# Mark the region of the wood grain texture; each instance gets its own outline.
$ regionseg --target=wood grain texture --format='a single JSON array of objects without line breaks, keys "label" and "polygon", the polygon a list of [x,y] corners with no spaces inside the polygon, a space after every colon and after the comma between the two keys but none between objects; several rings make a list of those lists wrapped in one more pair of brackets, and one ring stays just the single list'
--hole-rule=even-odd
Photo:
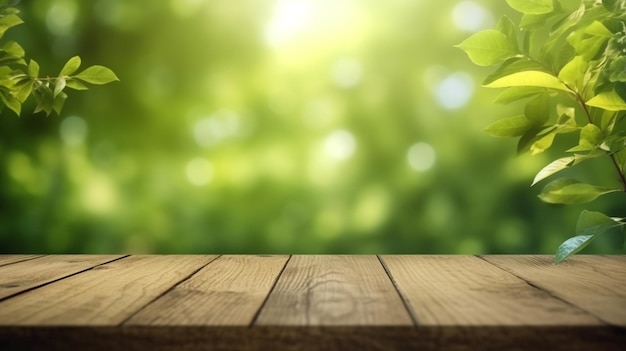
[{"label": "wood grain texture", "polygon": [[626,255],[604,255],[600,257],[603,257],[613,259],[618,261],[622,263],[626,263]]},{"label": "wood grain texture", "polygon": [[216,256],[183,256],[167,255],[165,256],[130,256],[65,279],[19,295],[4,301],[0,302],[0,325],[118,325],[135,312],[196,271],[211,261]]},{"label": "wood grain texture", "polygon": [[53,256],[46,256],[30,260],[25,260],[0,267],[0,300],[2,300],[19,293],[91,268],[98,265],[120,258],[123,255],[57,255]]},{"label": "wood grain texture", "polygon": [[600,256],[576,255],[557,265],[552,264],[553,256],[542,255],[540,256],[483,256],[485,260],[502,268],[557,297],[591,313],[607,323],[626,327],[626,275],[625,264],[618,259]]},{"label": "wood grain texture", "polygon": [[142,310],[127,321],[126,325],[200,325],[249,326],[262,305],[290,256],[256,256],[252,255],[240,256],[225,255],[212,262],[194,275]]},{"label": "wood grain texture", "polygon": [[0,255],[0,266],[2,266],[27,260],[30,260],[36,258],[44,256],[42,255]]},{"label": "wood grain texture", "polygon": [[292,257],[258,317],[256,325],[326,326],[334,325],[412,325],[413,323],[400,298],[376,256],[352,256],[309,255]]},{"label": "wood grain texture", "polygon": [[602,323],[594,317],[577,308],[552,297],[548,294],[529,285],[522,280],[474,256],[445,256],[425,255],[421,256],[385,255],[382,259],[403,296],[408,302],[420,325],[512,326],[535,325],[597,325]]},{"label": "wood grain texture", "polygon": [[250,328],[246,327],[178,326],[125,326],[121,327],[12,327],[0,328],[0,343],[3,351],[23,351],[38,350],[57,351],[78,350],[101,351],[130,350],[171,351],[196,351],[200,350],[221,351],[267,350],[296,351],[352,351],[405,351],[409,350],[430,351],[521,351],[525,350],[540,351],[621,351],[626,343],[626,334],[624,330],[606,326],[602,327],[584,326],[552,327],[525,326],[509,327],[465,327],[461,326],[379,327],[364,326],[302,327],[271,326]]}]

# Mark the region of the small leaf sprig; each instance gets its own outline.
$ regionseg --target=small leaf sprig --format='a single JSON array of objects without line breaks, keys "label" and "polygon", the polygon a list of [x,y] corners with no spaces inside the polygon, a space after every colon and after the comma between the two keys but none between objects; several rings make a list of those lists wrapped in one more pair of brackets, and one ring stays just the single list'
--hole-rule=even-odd
[{"label": "small leaf sprig", "polygon": [[[76,90],[88,90],[87,84],[101,85],[120,80],[113,71],[106,67],[98,65],[91,66],[76,74],[81,64],[81,59],[78,55],[69,59],[56,77],[40,77],[40,68],[38,63],[32,59],[27,64],[25,58],[25,50],[16,41],[9,41],[0,48],[0,113],[5,106],[19,116],[22,109],[22,105],[30,96],[34,97],[36,104],[35,113],[43,111],[47,116],[53,112],[60,113],[68,96],[65,91],[66,87]],[[0,0],[0,40],[8,29],[23,23],[19,15],[19,10],[13,7],[20,0]]]},{"label": "small leaf sprig", "polygon": [[[523,15],[518,25],[506,16],[501,18],[494,29],[475,33],[457,46],[466,52],[472,62],[482,66],[498,66],[494,72],[485,78],[483,85],[490,88],[506,88],[496,99],[500,104],[526,100],[522,114],[495,121],[485,129],[491,136],[518,137],[517,153],[529,151],[534,155],[541,153],[553,146],[555,138],[561,134],[578,133],[578,143],[565,151],[569,155],[553,161],[539,171],[532,182],[532,186],[563,170],[595,158],[606,158],[616,177],[616,184],[608,186],[591,185],[572,178],[558,178],[545,185],[538,197],[543,201],[552,204],[585,204],[609,193],[626,192],[626,132],[623,122],[626,111],[626,0],[583,0],[579,1],[553,0],[507,0],[508,5]],[[612,218],[601,213],[584,210],[580,215],[575,236],[567,240],[557,249],[554,261],[558,263],[581,250],[599,235],[623,227],[625,218]]]}]

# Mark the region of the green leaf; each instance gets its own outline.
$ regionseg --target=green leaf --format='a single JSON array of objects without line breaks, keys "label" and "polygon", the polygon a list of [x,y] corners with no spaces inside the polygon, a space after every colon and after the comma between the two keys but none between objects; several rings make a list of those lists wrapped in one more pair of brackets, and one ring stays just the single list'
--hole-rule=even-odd
[{"label": "green leaf", "polygon": [[557,117],[558,115],[557,122],[558,128],[557,133],[569,133],[577,131],[578,129],[577,123],[575,119],[575,108],[567,106],[561,104],[557,104]]},{"label": "green leaf", "polygon": [[28,66],[28,75],[33,78],[37,78],[39,74],[39,68],[40,70],[38,63],[34,60],[31,59]]},{"label": "green leaf", "polygon": [[581,56],[587,60],[591,60],[598,55],[598,53],[608,40],[609,39],[605,37],[591,36],[586,35],[583,31],[577,31],[570,34],[567,38],[567,42],[574,47],[576,54]]},{"label": "green leaf", "polygon": [[525,14],[546,14],[552,12],[554,8],[553,5],[553,0],[506,0],[509,6],[518,11]]},{"label": "green leaf", "polygon": [[579,145],[582,146],[587,147],[591,150],[596,148],[601,144],[604,137],[603,133],[600,128],[593,124],[589,123],[583,127],[580,134]]},{"label": "green leaf", "polygon": [[609,80],[612,82],[626,82],[626,56],[620,56],[611,62],[609,69],[610,75]]},{"label": "green leaf", "polygon": [[582,92],[586,83],[585,80],[585,75],[589,67],[589,62],[581,56],[576,56],[564,66],[559,73],[558,78],[563,82],[571,89],[577,92]]},{"label": "green leaf", "polygon": [[554,130],[544,135],[533,143],[530,147],[531,154],[534,155],[541,153],[548,149],[552,146],[554,139],[556,135],[556,131]]},{"label": "green leaf", "polygon": [[16,15],[9,15],[7,16],[0,17],[0,38],[3,38],[2,37],[6,31],[10,28],[18,25],[24,22]]},{"label": "green leaf", "polygon": [[604,134],[610,135],[612,132],[614,128],[618,113],[614,111],[610,111],[604,110],[601,117],[600,123],[600,127]]},{"label": "green leaf", "polygon": [[79,56],[75,56],[71,58],[70,58],[64,66],[61,71],[59,75],[60,76],[68,76],[74,73],[80,66],[81,62],[81,58]]},{"label": "green leaf", "polygon": [[538,134],[544,130],[544,128],[537,126],[532,126],[521,136],[518,142],[517,147],[517,154],[521,154],[529,150],[530,146],[539,138]]},{"label": "green leaf", "polygon": [[16,98],[0,90],[0,99],[4,105],[8,107],[11,110],[19,117],[21,112],[21,102]]},{"label": "green leaf", "polygon": [[59,116],[61,112],[66,99],[67,99],[67,94],[61,92],[59,95],[55,96],[53,104],[53,109]]},{"label": "green leaf", "polygon": [[13,41],[10,41],[3,46],[2,49],[4,51],[8,54],[14,57],[20,58],[24,57],[25,53],[25,52],[21,45]]},{"label": "green leaf", "polygon": [[60,77],[58,77],[55,81],[53,95],[55,98],[62,92],[66,85],[66,79],[62,76]]},{"label": "green leaf", "polygon": [[561,262],[570,256],[580,251],[588,245],[595,237],[594,235],[583,235],[570,238],[561,244],[557,250],[555,254],[554,263],[557,264]]},{"label": "green leaf", "polygon": [[498,79],[515,73],[527,71],[541,71],[545,69],[545,68],[536,62],[527,58],[522,58],[516,57],[510,59],[506,61],[495,71],[491,74],[487,76],[484,80],[482,84],[485,85],[489,84]]},{"label": "green leaf", "polygon": [[588,184],[582,183],[574,179],[565,178],[561,178],[551,182],[544,187],[539,197],[543,202],[554,204],[583,204],[594,200],[602,195],[613,192],[620,191],[620,189],[596,186]]},{"label": "green leaf", "polygon": [[576,158],[575,156],[570,156],[568,157],[560,158],[552,162],[539,171],[536,175],[531,185],[533,186],[542,180],[558,172],[571,166],[574,162]]},{"label": "green leaf", "polygon": [[[540,26],[544,24],[551,16],[550,14],[543,14],[539,15],[531,14],[524,14],[520,21],[520,28],[530,34],[527,39],[532,39],[532,34],[535,34],[534,27]],[[526,49],[528,49],[532,40],[528,40],[524,43],[526,44]]]},{"label": "green leaf", "polygon": [[34,112],[36,113],[42,111],[46,112],[46,115],[50,115],[53,110],[54,101],[53,92],[49,87],[45,86],[41,86],[33,91],[33,95],[36,101],[36,106]]},{"label": "green leaf", "polygon": [[547,92],[546,88],[536,87],[510,87],[505,90],[497,96],[494,102],[506,104],[511,102],[530,97]]},{"label": "green leaf", "polygon": [[624,0],[602,0],[602,4],[605,8],[611,12],[618,13],[623,13],[623,12],[626,7]]},{"label": "green leaf", "polygon": [[518,35],[519,31],[517,27],[511,20],[505,15],[501,17],[496,26],[496,29],[504,34],[508,40],[515,48],[519,48],[519,44]]},{"label": "green leaf", "polygon": [[106,84],[115,81],[119,81],[119,79],[112,70],[106,67],[98,65],[93,66],[89,67],[74,77],[85,82],[98,85]]},{"label": "green leaf", "polygon": [[525,114],[528,119],[535,124],[540,125],[544,124],[549,118],[550,113],[549,110],[549,99],[547,94],[542,94],[527,103],[525,107]]},{"label": "green leaf", "polygon": [[88,88],[85,84],[75,79],[69,78],[67,78],[66,81],[66,86],[75,90],[87,90]]},{"label": "green leaf", "polygon": [[34,86],[34,81],[30,80],[25,80],[15,85],[14,95],[19,101],[23,103],[30,95]]},{"label": "green leaf", "polygon": [[596,237],[616,227],[620,227],[622,223],[605,215],[602,213],[583,210],[579,217],[576,228],[576,237],[571,238],[564,242],[557,250],[555,257],[555,263],[561,262],[568,257],[580,251],[585,247]]},{"label": "green leaf", "polygon": [[558,78],[548,73],[537,71],[527,71],[525,72],[518,72],[498,79],[484,86],[492,88],[501,88],[519,86],[529,86],[540,87],[559,90],[569,92],[571,92],[564,84],[560,82]]},{"label": "green leaf", "polygon": [[515,56],[519,54],[518,50],[514,46],[509,40],[505,34],[497,30],[487,30],[476,33],[456,46],[465,51],[472,62],[481,66],[487,66],[495,64],[504,60]]},{"label": "green leaf", "polygon": [[[567,44],[565,37],[571,33],[573,27],[575,27],[583,17],[586,9],[585,4],[581,1],[578,9],[554,25],[550,33],[550,37],[548,39],[541,47],[540,55],[543,57],[554,66],[560,67],[566,63],[561,60],[571,57],[565,52],[567,49],[574,50],[569,46],[563,44]],[[557,65],[562,62],[562,65]]]},{"label": "green leaf", "polygon": [[605,231],[620,224],[620,223],[600,212],[596,212],[585,210],[583,210],[580,215],[576,227],[576,234],[579,235],[598,234],[598,228],[606,228]]},{"label": "green leaf", "polygon": [[613,37],[613,33],[606,28],[602,23],[598,21],[594,21],[588,26],[584,29],[584,33],[595,36],[602,37],[610,38]]},{"label": "green leaf", "polygon": [[530,120],[523,115],[500,119],[494,122],[485,128],[485,132],[486,132],[493,136],[503,137],[520,136],[524,134],[527,130],[533,126]]},{"label": "green leaf", "polygon": [[611,111],[617,111],[626,110],[626,103],[614,89],[610,91],[601,93],[597,95],[585,103],[589,106],[596,107]]}]

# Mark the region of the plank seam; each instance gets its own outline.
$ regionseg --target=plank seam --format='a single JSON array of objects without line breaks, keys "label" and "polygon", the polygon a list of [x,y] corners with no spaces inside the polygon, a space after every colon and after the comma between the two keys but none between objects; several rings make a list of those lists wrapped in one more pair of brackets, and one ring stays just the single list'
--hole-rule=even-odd
[{"label": "plank seam", "polygon": [[207,262],[207,263],[202,265],[198,268],[179,281],[174,284],[163,292],[150,301],[145,304],[140,308],[135,311],[128,316],[119,323],[118,326],[122,326],[125,324],[136,315],[145,309],[150,305],[173,290],[181,284],[186,281],[190,279],[201,270],[208,266],[219,258],[224,256],[220,254],[215,257]]},{"label": "plank seam", "polygon": [[289,255],[289,256],[276,278],[269,291],[265,297],[262,303],[258,309],[255,313],[248,328],[252,328],[256,323],[259,317],[261,312],[264,308],[271,295],[275,289],[280,278],[285,270],[293,255]]},{"label": "plank seam", "polygon": [[419,326],[419,319],[416,313],[413,309],[407,297],[402,293],[393,276],[388,268],[386,264],[380,255],[376,255],[377,258],[382,266],[384,270],[391,282],[396,292],[400,298],[414,325],[415,326]]},{"label": "plank seam", "polygon": [[0,267],[1,267],[14,264],[32,260],[34,259],[38,259],[47,256],[45,255],[37,255],[39,256],[30,257],[26,257],[20,260],[7,263],[0,263]]},{"label": "plank seam", "polygon": [[601,322],[609,326],[614,326],[605,320],[594,313],[583,308],[557,295],[548,289],[544,288],[539,285],[528,280],[516,274],[508,269],[497,264],[489,261],[481,255],[476,255],[474,256],[493,266],[512,275],[517,278],[524,282],[531,287],[540,291],[546,294],[551,297],[560,301],[593,317],[597,319]]},{"label": "plank seam", "polygon": [[[54,283],[88,271],[100,266],[101,266],[127,257],[131,255],[123,255],[123,256],[92,266],[81,270],[58,278],[26,289],[4,297],[0,298],[0,302],[4,301],[8,299],[25,293]],[[25,261],[20,261],[23,262]]]}]

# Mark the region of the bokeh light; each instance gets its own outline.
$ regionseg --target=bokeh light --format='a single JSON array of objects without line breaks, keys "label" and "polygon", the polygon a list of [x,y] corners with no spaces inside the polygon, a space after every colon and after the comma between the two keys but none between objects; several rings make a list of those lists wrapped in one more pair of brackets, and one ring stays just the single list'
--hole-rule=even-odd
[{"label": "bokeh light", "polygon": [[[25,23],[8,31],[2,41],[17,40],[41,66],[41,74],[55,76],[71,56],[80,55],[84,66],[99,64],[113,68],[121,81],[82,92],[71,91],[61,116],[32,114],[33,104],[26,104],[20,119],[3,109],[0,132],[0,247],[3,252],[174,253],[552,253],[558,244],[572,235],[580,208],[555,208],[537,201],[538,188],[528,188],[532,177],[554,154],[516,157],[516,141],[493,138],[482,132],[494,119],[519,113],[519,105],[507,106],[492,103],[498,92],[479,86],[488,70],[474,65],[456,45],[472,33],[493,26],[501,14],[520,20],[503,0],[404,0],[382,1],[330,0],[167,0],[32,0],[18,4]],[[574,168],[575,176],[603,183],[609,175]],[[624,216],[611,203],[598,201],[593,208],[616,216]],[[590,246],[590,252],[612,252],[610,239]]]}]

